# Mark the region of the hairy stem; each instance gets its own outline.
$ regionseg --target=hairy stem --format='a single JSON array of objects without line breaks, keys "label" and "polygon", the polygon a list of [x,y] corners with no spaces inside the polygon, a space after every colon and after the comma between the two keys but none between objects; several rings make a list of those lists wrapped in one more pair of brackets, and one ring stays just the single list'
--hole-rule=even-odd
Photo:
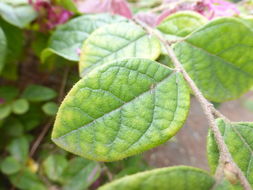
[{"label": "hairy stem", "polygon": [[229,168],[229,172],[233,172],[238,179],[239,179],[241,184],[244,188],[246,190],[252,190],[250,185],[247,179],[241,170],[233,160],[233,159],[225,143],[222,135],[215,121],[215,116],[213,115],[217,115],[220,117],[224,118],[228,121],[221,113],[217,111],[211,103],[204,97],[202,93],[186,71],[176,56],[176,55],[172,47],[171,47],[169,42],[162,36],[160,32],[150,27],[144,23],[138,20],[135,20],[135,22],[144,28],[148,33],[157,37],[161,42],[165,48],[175,67],[176,71],[182,73],[185,79],[192,90],[195,96],[199,102],[201,106],[208,121],[208,123],[212,132],[213,132],[216,143],[217,143],[220,154],[220,165],[217,167],[221,167],[223,172]]}]

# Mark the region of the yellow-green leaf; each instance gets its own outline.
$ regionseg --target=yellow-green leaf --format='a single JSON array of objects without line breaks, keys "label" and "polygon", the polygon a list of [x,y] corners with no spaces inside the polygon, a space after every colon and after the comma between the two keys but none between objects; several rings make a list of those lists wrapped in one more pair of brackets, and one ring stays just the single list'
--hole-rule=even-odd
[{"label": "yellow-green leaf", "polygon": [[121,178],[105,185],[99,188],[99,190],[211,190],[213,185],[214,185],[215,181],[209,174],[202,170],[195,168],[183,166],[177,166],[179,167],[164,168],[147,171]]},{"label": "yellow-green leaf", "polygon": [[188,87],[181,74],[165,66],[154,61],[138,58],[133,58],[105,64],[89,73],[75,85],[66,97],[59,109],[55,123],[52,136],[53,141],[59,146],[66,150],[89,159],[101,161],[110,161],[119,160],[132,155],[140,153],[157,146],[165,142],[174,135],[182,126],[188,114],[190,100]]},{"label": "yellow-green leaf", "polygon": [[159,56],[161,50],[160,46],[160,42],[154,37],[148,35],[142,28],[138,26],[133,23],[117,23],[115,24],[107,25],[97,30],[93,33],[90,36],[85,42],[81,51],[81,55],[79,65],[79,71],[81,76],[83,76],[88,72],[97,66],[99,66],[107,62],[118,60],[125,58],[137,57],[142,58],[146,58],[154,60]]}]

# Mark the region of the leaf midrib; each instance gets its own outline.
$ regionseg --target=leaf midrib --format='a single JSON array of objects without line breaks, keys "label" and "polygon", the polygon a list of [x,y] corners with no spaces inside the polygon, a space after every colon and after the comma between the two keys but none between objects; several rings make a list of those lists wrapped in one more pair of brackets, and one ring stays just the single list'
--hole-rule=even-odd
[{"label": "leaf midrib", "polygon": [[193,47],[202,51],[210,56],[217,58],[219,60],[220,60],[231,68],[237,71],[238,72],[244,73],[243,74],[248,76],[252,78],[253,80],[253,75],[242,70],[230,62],[224,59],[223,58],[211,53],[212,52],[209,52],[205,49],[201,47],[194,45],[196,44],[190,43],[191,42],[185,40],[184,42],[188,44]]},{"label": "leaf midrib", "polygon": [[[149,87],[147,90],[148,91],[145,91],[140,94],[127,102],[124,103],[120,106],[103,115],[88,123],[83,126],[80,127],[67,133],[56,138],[53,138],[53,140],[55,140],[59,139],[64,138],[64,137],[76,132],[77,132],[82,129],[88,127],[98,120],[110,114],[119,110],[123,107],[129,104],[130,103],[131,103],[135,100],[139,98],[147,93],[149,93],[151,91]],[[166,80],[172,78],[172,76],[176,75],[176,72],[173,72],[171,73],[166,77],[160,81],[156,83],[155,82],[155,87],[151,90],[155,90],[157,87],[159,83],[161,83]]]}]

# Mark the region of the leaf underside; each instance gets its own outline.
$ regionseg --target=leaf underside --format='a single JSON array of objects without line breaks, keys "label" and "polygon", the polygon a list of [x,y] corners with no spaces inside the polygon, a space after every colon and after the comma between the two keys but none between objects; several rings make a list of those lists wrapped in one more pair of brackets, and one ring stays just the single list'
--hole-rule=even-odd
[{"label": "leaf underside", "polygon": [[[216,122],[221,132],[227,146],[234,160],[241,169],[251,185],[253,188],[253,123],[240,122],[236,123],[227,123],[221,119],[217,119]],[[210,167],[213,173],[214,173],[217,167],[218,163],[219,156],[219,152],[213,136],[210,132],[208,139],[208,158]]]},{"label": "leaf underside", "polygon": [[234,18],[221,18],[211,22],[192,34],[184,41],[177,44],[174,48],[178,58],[206,98],[212,101],[221,102],[237,98],[238,97],[250,89],[253,84],[253,33],[251,29],[238,19]]},{"label": "leaf underside", "polygon": [[119,160],[132,155],[140,153],[166,142],[170,138],[181,128],[187,116],[190,102],[189,90],[181,74],[174,71],[154,61],[137,58],[134,58],[108,63],[92,71],[77,83],[69,93],[60,107],[53,130],[52,138],[55,143],[64,149],[71,152],[89,159],[100,161],[110,161]]},{"label": "leaf underside", "polygon": [[127,176],[100,187],[99,190],[211,190],[214,183],[214,179],[210,175],[203,171],[199,169],[190,167],[182,166],[178,166],[180,167],[176,167],[157,169],[153,170],[139,173],[134,175]]},{"label": "leaf underside", "polygon": [[115,24],[107,25],[97,30],[93,33],[90,36],[85,42],[81,51],[81,55],[79,65],[79,71],[81,76],[83,76],[91,70],[96,67],[108,62],[114,61],[119,59],[136,57],[149,59],[154,60],[158,57],[161,51],[160,44],[157,38],[148,35],[142,28],[138,26],[133,23],[117,23]]},{"label": "leaf underside", "polygon": [[190,11],[182,11],[171,15],[164,19],[162,23],[157,26],[158,31],[159,30],[165,35],[166,39],[171,40],[175,40],[179,39],[188,35],[194,31],[199,28],[207,22],[207,19],[201,15],[197,13]]}]

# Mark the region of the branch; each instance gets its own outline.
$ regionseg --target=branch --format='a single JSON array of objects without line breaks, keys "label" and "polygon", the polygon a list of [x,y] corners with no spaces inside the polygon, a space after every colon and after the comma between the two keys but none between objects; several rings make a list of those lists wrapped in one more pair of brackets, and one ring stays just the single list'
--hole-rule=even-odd
[{"label": "branch", "polygon": [[[54,119],[52,117],[46,124],[43,128],[43,129],[36,140],[35,141],[31,148],[30,153],[29,152],[30,157],[33,157],[35,153],[40,145],[42,141],[48,132],[53,123]],[[71,67],[67,66],[64,71],[62,81],[62,83],[60,87],[58,101],[60,103],[64,97],[66,84],[67,83],[68,75]]]},{"label": "branch", "polygon": [[[171,47],[169,42],[162,36],[160,32],[150,27],[141,21],[137,20],[135,20],[135,22],[144,28],[148,33],[157,37],[161,42],[164,46],[175,67],[175,71],[182,73],[186,81],[192,90],[195,96],[199,102],[202,108],[207,119],[212,132],[213,132],[216,143],[217,143],[220,154],[220,162],[222,169],[223,167],[223,172],[227,170],[229,167],[229,172],[232,172],[237,176],[245,190],[251,190],[251,187],[247,179],[241,170],[233,160],[233,159],[225,143],[222,135],[215,121],[214,112],[215,108],[212,105],[203,95],[201,91],[200,91],[195,83],[188,74],[176,56],[172,47]],[[216,109],[215,114],[221,115],[220,114]],[[223,116],[222,114],[222,118],[226,118]]]},{"label": "branch", "polygon": [[51,118],[48,123],[44,126],[43,125],[43,129],[38,137],[35,141],[31,148],[30,153],[29,152],[30,157],[33,157],[35,153],[42,141],[52,125],[54,120]]}]

